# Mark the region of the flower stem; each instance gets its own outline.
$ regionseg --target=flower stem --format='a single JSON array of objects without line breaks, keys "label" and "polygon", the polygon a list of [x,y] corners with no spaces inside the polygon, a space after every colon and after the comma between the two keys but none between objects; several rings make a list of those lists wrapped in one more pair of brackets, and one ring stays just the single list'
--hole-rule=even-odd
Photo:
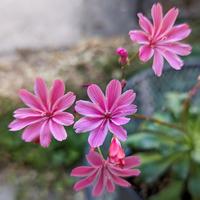
[{"label": "flower stem", "polygon": [[182,132],[186,132],[185,131],[182,127],[175,124],[169,123],[164,121],[158,120],[160,119],[152,118],[152,117],[140,114],[134,114],[133,117],[134,118],[143,120],[148,121],[150,121],[157,124],[165,126],[179,130]]},{"label": "flower stem", "polygon": [[185,124],[187,121],[188,116],[189,112],[189,110],[192,98],[197,95],[197,94],[200,89],[200,74],[197,80],[197,82],[189,91],[187,97],[183,103],[182,119],[183,124]]},{"label": "flower stem", "polygon": [[99,153],[99,155],[100,153],[103,158],[103,156],[102,152],[100,148],[101,147],[97,147],[97,149]]},{"label": "flower stem", "polygon": [[132,55],[129,59],[128,63],[124,65],[121,66],[121,71],[122,73],[121,78],[122,80],[125,79],[125,68],[129,66],[137,57],[138,53],[136,53]]}]

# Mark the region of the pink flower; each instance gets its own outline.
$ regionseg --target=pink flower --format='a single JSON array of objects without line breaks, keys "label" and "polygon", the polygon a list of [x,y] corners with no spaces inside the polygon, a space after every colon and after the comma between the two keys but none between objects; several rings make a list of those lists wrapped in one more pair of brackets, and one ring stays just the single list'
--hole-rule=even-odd
[{"label": "pink flower", "polygon": [[119,61],[120,64],[122,65],[126,65],[128,62],[128,53],[126,49],[124,48],[119,47],[119,48],[116,49],[116,54],[120,56]]},{"label": "pink flower", "polygon": [[163,18],[163,12],[161,4],[158,3],[153,5],[151,13],[153,20],[153,24],[141,13],[138,14],[139,20],[139,24],[142,30],[133,30],[129,32],[130,37],[133,42],[136,42],[141,45],[139,52],[139,57],[141,61],[146,62],[153,57],[153,64],[152,68],[157,76],[161,76],[162,74],[164,63],[164,58],[167,60],[171,67],[177,70],[180,70],[184,64],[179,56],[186,56],[190,54],[192,49],[190,45],[179,42],[184,39],[190,35],[191,30],[187,24],[183,24],[174,26],[176,20],[179,12],[179,10],[175,8],[170,9]]},{"label": "pink flower", "polygon": [[25,129],[22,135],[22,139],[27,142],[39,142],[44,147],[48,147],[51,141],[53,135],[54,138],[59,141],[65,140],[67,138],[67,134],[63,126],[68,126],[74,124],[74,119],[73,115],[67,112],[63,111],[67,109],[75,102],[75,96],[71,91],[64,95],[65,87],[63,81],[59,80],[54,81],[53,87],[51,89],[49,93],[48,92],[46,85],[43,79],[37,78],[35,82],[35,86],[34,88],[35,96],[31,93],[24,89],[19,90],[19,96],[24,103],[28,108],[21,108],[17,109],[14,113],[15,120],[10,123],[9,127],[11,131],[17,131],[25,128]]},{"label": "pink flower", "polygon": [[127,134],[126,130],[121,126],[128,123],[131,119],[124,117],[135,113],[137,109],[136,105],[132,104],[135,98],[136,94],[131,90],[126,91],[122,95],[122,87],[120,81],[116,80],[111,80],[106,89],[106,94],[105,96],[99,87],[95,84],[90,85],[87,89],[87,93],[89,97],[92,102],[86,101],[81,100],[76,102],[75,110],[80,114],[85,116],[76,122],[74,126],[77,133],[86,132],[90,131],[90,135],[88,140],[89,144],[93,147],[97,147],[102,145],[106,137],[108,130],[114,134],[118,138],[123,141],[127,140]]},{"label": "pink flower", "polygon": [[114,192],[115,190],[115,184],[124,187],[129,187],[130,183],[123,179],[123,177],[137,176],[140,174],[140,170],[131,168],[136,167],[140,165],[140,161],[139,157],[135,156],[130,156],[125,158],[125,164],[123,168],[114,165],[107,160],[104,160],[101,155],[94,151],[89,153],[86,157],[87,160],[90,165],[91,166],[82,166],[74,168],[71,173],[71,176],[81,177],[85,177],[83,179],[79,181],[74,185],[74,189],[77,191],[81,190],[91,185],[93,185],[92,195],[95,196],[99,196],[103,193],[105,188],[106,188],[108,192]]},{"label": "pink flower", "polygon": [[125,154],[123,148],[122,148],[119,140],[115,137],[113,137],[111,141],[110,147],[109,150],[109,161],[114,164],[120,166],[124,166],[125,162]]}]

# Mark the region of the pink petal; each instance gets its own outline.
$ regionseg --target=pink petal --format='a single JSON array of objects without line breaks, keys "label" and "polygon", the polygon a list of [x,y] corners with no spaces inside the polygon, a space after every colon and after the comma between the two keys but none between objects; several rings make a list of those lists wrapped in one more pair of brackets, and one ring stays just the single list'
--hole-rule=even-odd
[{"label": "pink petal", "polygon": [[176,43],[174,42],[175,43],[164,44],[161,46],[159,46],[159,48],[164,50],[164,51],[166,50],[178,55],[182,56],[186,56],[190,54],[192,49],[192,48],[189,44],[185,44],[177,42]]},{"label": "pink petal", "polygon": [[118,97],[121,95],[122,89],[120,81],[116,80],[111,80],[113,81],[110,81],[106,89],[106,93],[107,105],[108,110],[110,110],[110,109]]},{"label": "pink petal", "polygon": [[137,112],[137,106],[133,104],[129,104],[131,105],[126,105],[120,106],[115,109],[112,114],[114,118],[115,117],[122,117],[127,115],[131,115]]},{"label": "pink petal", "polygon": [[130,118],[122,117],[115,117],[117,118],[112,118],[111,120],[114,124],[119,126],[122,125],[127,124],[130,120]]},{"label": "pink petal", "polygon": [[31,142],[38,138],[39,136],[42,123],[40,122],[41,123],[36,123],[27,127],[23,132],[22,137],[22,139],[26,142]]},{"label": "pink petal", "polygon": [[140,172],[140,170],[136,169],[132,169],[122,168],[111,165],[110,164],[109,170],[113,175],[123,177],[139,176]]},{"label": "pink petal", "polygon": [[129,182],[119,177],[112,174],[111,177],[112,175],[112,179],[114,183],[120,186],[125,187],[130,187],[131,185]]},{"label": "pink petal", "polygon": [[159,31],[159,29],[161,26],[163,18],[163,12],[162,7],[160,3],[156,3],[158,4],[155,4],[152,6],[151,13],[153,20],[154,27],[155,33]]},{"label": "pink petal", "polygon": [[174,26],[168,34],[167,33],[166,40],[162,42],[174,42],[182,40],[189,36],[191,32],[191,30],[188,24],[183,24],[175,26]]},{"label": "pink petal", "polygon": [[77,167],[73,169],[70,175],[71,176],[79,177],[83,177],[88,176],[94,173],[95,169],[93,167],[87,166],[79,166],[81,167]]},{"label": "pink petal", "polygon": [[58,112],[60,113],[56,113],[53,117],[53,119],[52,117],[53,121],[61,125],[68,126],[72,125],[74,122],[74,117],[71,113],[65,112]]},{"label": "pink petal", "polygon": [[152,34],[152,30],[153,28],[152,24],[142,13],[138,13],[139,20],[139,24],[142,29],[149,34]]},{"label": "pink petal", "polygon": [[90,117],[102,117],[102,112],[98,105],[96,105],[93,103],[86,101],[80,100],[76,102],[75,111],[82,115],[84,115]]},{"label": "pink petal", "polygon": [[129,105],[135,100],[136,94],[133,90],[128,90],[122,94],[115,103],[111,109],[111,113],[112,111],[114,112],[116,108],[118,108],[125,105]]},{"label": "pink petal", "polygon": [[16,119],[12,121],[9,125],[10,131],[17,131],[22,129],[29,125],[31,125],[41,121],[44,120],[43,118],[39,117],[29,117],[31,118],[20,119]]},{"label": "pink petal", "polygon": [[115,186],[112,180],[111,179],[110,177],[108,180],[107,178],[107,181],[106,188],[109,193],[111,193],[115,191]]},{"label": "pink petal", "polygon": [[61,80],[55,80],[52,87],[50,91],[50,101],[52,106],[56,101],[58,99],[64,95],[65,87],[64,82]]},{"label": "pink petal", "polygon": [[102,170],[99,172],[97,180],[93,188],[92,193],[93,196],[96,197],[100,196],[103,192],[105,187],[105,179],[106,177],[104,175],[104,169],[100,169]]},{"label": "pink petal", "polygon": [[105,110],[105,99],[104,95],[102,91],[99,87],[99,86],[95,84],[92,84],[88,87],[87,92],[87,93],[92,102],[98,105],[104,110]]},{"label": "pink petal", "polygon": [[161,54],[158,50],[155,50],[154,55],[153,64],[152,69],[153,67],[154,72],[157,76],[161,76],[162,74],[164,64],[164,60],[162,55]]},{"label": "pink petal", "polygon": [[142,46],[141,46],[139,50],[139,57],[141,61],[146,62],[149,60],[150,60],[154,53],[154,51],[150,46],[146,45]]},{"label": "pink petal", "polygon": [[136,42],[140,44],[147,44],[149,43],[148,39],[148,35],[144,32],[139,30],[133,30],[129,32],[130,39],[134,42]]},{"label": "pink petal", "polygon": [[45,107],[48,108],[48,92],[47,87],[43,79],[39,78],[37,78],[35,82],[34,90],[36,95],[37,96],[38,96]]},{"label": "pink petal", "polygon": [[20,108],[14,111],[14,117],[19,119],[23,119],[29,117],[37,117],[41,116],[41,112],[36,111],[30,108]]},{"label": "pink petal", "polygon": [[92,151],[90,152],[89,153],[86,157],[87,160],[89,164],[93,166],[93,167],[97,167],[97,168],[102,166],[103,165],[103,161],[104,161],[101,155],[96,152]]},{"label": "pink petal", "polygon": [[172,67],[177,70],[180,70],[184,64],[182,60],[181,61],[180,57],[175,54],[170,52],[171,51],[161,51],[162,54],[165,59],[167,60],[171,67]]},{"label": "pink petal", "polygon": [[101,125],[103,121],[103,119],[95,118],[83,117],[85,118],[82,118],[76,122],[74,126],[76,133],[87,132],[95,129]]},{"label": "pink petal", "polygon": [[57,123],[56,123],[52,120],[49,121],[49,125],[50,131],[51,131],[53,135],[56,140],[61,141],[65,140],[67,138],[67,134],[63,126]]},{"label": "pink petal", "polygon": [[95,181],[97,174],[96,172],[86,178],[83,179],[77,182],[74,186],[74,190],[77,191],[81,190],[89,186]]},{"label": "pink petal", "polygon": [[124,168],[131,168],[139,166],[141,163],[140,157],[138,156],[129,156],[125,158],[125,164]]},{"label": "pink petal", "polygon": [[26,106],[27,105],[29,107],[30,107],[36,110],[42,111],[43,109],[43,108],[40,102],[37,97],[36,97],[31,93],[24,89],[21,89],[19,92],[19,96]]},{"label": "pink petal", "polygon": [[108,123],[104,122],[102,124],[91,132],[89,136],[88,141],[91,147],[98,147],[102,145],[106,137],[108,130],[107,124]]},{"label": "pink petal", "polygon": [[179,10],[177,8],[173,8],[171,9],[170,9],[164,17],[162,25],[161,34],[163,35],[169,32],[169,31],[173,26],[176,20],[179,13]]},{"label": "pink petal", "polygon": [[127,133],[125,129],[123,127],[115,125],[114,123],[110,122],[109,125],[109,129],[116,137],[122,141],[125,141],[127,138]]},{"label": "pink petal", "polygon": [[49,127],[47,120],[46,123],[45,121],[41,127],[40,132],[40,143],[42,147],[47,148],[51,142],[52,135],[51,135]]},{"label": "pink petal", "polygon": [[63,111],[69,108],[74,102],[76,97],[73,92],[68,92],[68,93],[58,99],[57,100],[53,106],[52,108],[55,112],[55,110],[58,111]]}]

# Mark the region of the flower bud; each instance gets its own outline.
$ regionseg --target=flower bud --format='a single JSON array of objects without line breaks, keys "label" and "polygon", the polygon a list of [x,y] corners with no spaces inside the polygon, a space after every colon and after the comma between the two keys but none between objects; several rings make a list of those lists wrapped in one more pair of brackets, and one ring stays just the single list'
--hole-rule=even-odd
[{"label": "flower bud", "polygon": [[119,63],[122,65],[126,65],[128,62],[128,51],[124,48],[119,47],[119,48],[116,49],[116,54],[120,56],[119,59]]},{"label": "flower bud", "polygon": [[124,162],[125,154],[123,148],[122,148],[119,140],[115,137],[113,137],[111,141],[110,147],[109,150],[109,160],[110,162],[119,166],[124,166]]}]

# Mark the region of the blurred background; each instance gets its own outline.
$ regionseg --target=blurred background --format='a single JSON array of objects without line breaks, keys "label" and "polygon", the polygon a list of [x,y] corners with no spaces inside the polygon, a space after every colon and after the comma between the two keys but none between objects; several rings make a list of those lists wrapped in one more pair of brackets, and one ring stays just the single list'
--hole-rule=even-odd
[{"label": "blurred background", "polygon": [[[0,0],[0,7],[0,135],[0,200],[49,200],[53,199],[60,200],[88,199],[84,192],[74,193],[71,187],[75,180],[68,176],[71,168],[83,162],[87,135],[75,135],[72,128],[69,129],[69,140],[59,143],[54,140],[48,149],[43,149],[35,144],[24,143],[20,138],[21,133],[9,133],[7,126],[12,119],[12,111],[21,105],[17,93],[20,88],[32,90],[34,79],[39,76],[43,77],[49,86],[54,79],[60,78],[65,81],[67,90],[74,90],[79,98],[85,98],[85,90],[82,85],[89,82],[96,82],[104,87],[111,78],[120,78],[120,68],[115,51],[117,47],[122,46],[128,49],[131,55],[137,50],[137,46],[133,46],[127,33],[131,30],[138,27],[137,20],[137,12],[143,12],[150,17],[150,8],[155,1],[151,0],[66,0],[34,0]],[[165,11],[174,6],[180,8],[180,15],[177,23],[185,22],[189,23],[193,30],[192,34],[188,41],[194,47],[191,55],[185,58],[186,68],[191,67],[189,72],[185,71],[181,77],[174,71],[176,81],[182,85],[176,89],[185,94],[195,83],[199,73],[200,37],[200,0],[160,0],[164,6]],[[149,170],[146,177],[142,180],[143,184],[139,183],[134,188],[142,199],[163,200],[177,200],[181,199],[188,200],[192,199],[196,200],[200,199],[199,195],[192,195],[199,191],[200,177],[195,175],[196,179],[189,184],[190,192],[187,188],[187,180],[183,179],[182,185],[177,183],[177,179],[170,182],[171,176],[163,174],[170,165],[164,165],[163,172],[159,174],[158,179],[149,181],[148,177],[149,173],[154,177],[158,170]],[[140,80],[147,79],[142,74],[152,63],[142,64],[138,61],[126,70],[126,78],[130,80],[128,86],[134,88],[134,84],[140,84]],[[179,188],[178,196],[151,198],[169,186],[169,182],[174,184],[171,188]],[[165,106],[181,106],[182,94],[175,96],[168,94],[169,103]],[[195,106],[190,114],[197,125],[196,132],[200,134],[198,112]],[[129,152],[138,153],[140,149],[133,142],[137,139],[132,139],[128,142]],[[170,121],[175,119],[166,117],[166,113],[156,113],[157,108],[149,111],[148,113],[155,114],[162,118]],[[149,147],[149,142],[156,139],[144,137],[143,148]],[[143,86],[143,90],[137,85],[138,92],[149,95],[148,89]],[[138,105],[144,103],[145,95],[140,95],[138,99]],[[199,157],[197,164],[192,170],[199,172]],[[165,86],[169,84],[168,79],[173,75],[168,75],[165,80]],[[129,127],[130,135],[137,127]],[[167,95],[162,92],[162,87],[158,89],[162,96]],[[169,189],[164,193],[177,193]],[[179,116],[178,111],[172,110],[173,114]],[[149,88],[154,91],[156,97],[157,88]],[[148,184],[155,186],[155,192]],[[142,124],[137,126],[144,126],[149,128],[147,124]],[[167,181],[159,177],[167,177]],[[154,82],[158,79],[152,77]],[[188,75],[190,80],[187,85]],[[175,102],[178,98],[181,102]],[[188,174],[184,170],[182,174]]]}]

